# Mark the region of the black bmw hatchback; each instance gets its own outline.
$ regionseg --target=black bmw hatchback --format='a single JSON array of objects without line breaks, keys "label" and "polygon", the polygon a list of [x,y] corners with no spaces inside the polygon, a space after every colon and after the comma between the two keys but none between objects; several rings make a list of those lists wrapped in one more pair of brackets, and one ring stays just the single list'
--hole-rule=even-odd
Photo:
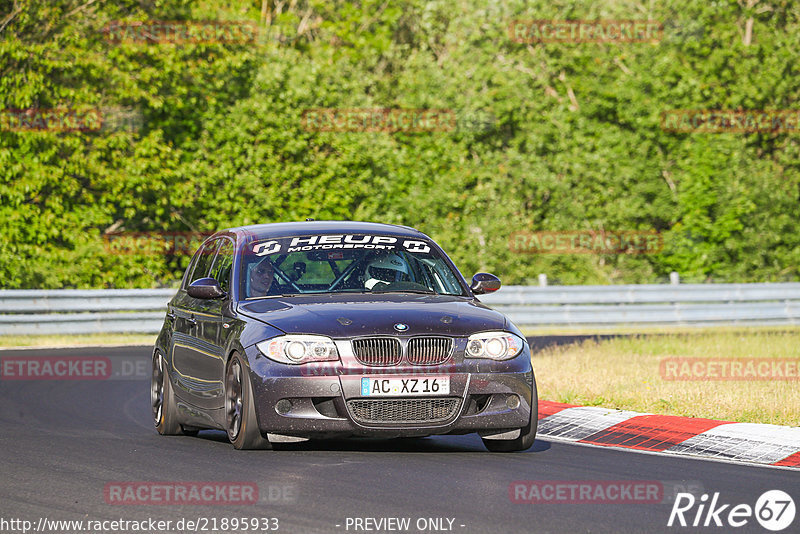
[{"label": "black bmw hatchback", "polygon": [[477,273],[469,286],[447,255],[427,235],[408,227],[362,222],[314,221],[247,226],[221,231],[207,239],[195,254],[169,307],[153,353],[151,401],[155,426],[160,434],[194,434],[203,429],[223,429],[236,449],[270,448],[272,444],[330,437],[361,436],[390,438],[478,432],[489,451],[523,451],[533,445],[537,424],[537,393],[528,344],[518,329],[504,315],[483,305],[475,296],[500,289],[500,282],[493,274]]}]

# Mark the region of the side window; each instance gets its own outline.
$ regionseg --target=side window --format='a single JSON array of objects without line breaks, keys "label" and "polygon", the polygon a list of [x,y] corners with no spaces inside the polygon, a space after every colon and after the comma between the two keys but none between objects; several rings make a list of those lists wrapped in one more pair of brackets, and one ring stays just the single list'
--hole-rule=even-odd
[{"label": "side window", "polygon": [[193,271],[190,277],[189,277],[187,285],[203,277],[209,276],[210,268],[213,262],[217,248],[221,242],[218,238],[205,244],[198,252],[198,257]]},{"label": "side window", "polygon": [[228,293],[230,286],[230,277],[233,260],[234,246],[233,242],[229,239],[223,238],[217,252],[216,259],[212,267],[210,276],[217,280],[224,292]]},{"label": "side window", "polygon": [[184,289],[189,285],[189,281],[198,261],[200,255],[194,255],[191,259],[189,264],[182,278],[181,288]]}]

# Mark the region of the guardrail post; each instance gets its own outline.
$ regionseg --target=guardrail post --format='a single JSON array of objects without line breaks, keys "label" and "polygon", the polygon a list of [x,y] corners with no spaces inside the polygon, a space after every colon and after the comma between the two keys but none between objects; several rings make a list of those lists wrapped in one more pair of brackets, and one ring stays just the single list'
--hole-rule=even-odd
[{"label": "guardrail post", "polygon": [[539,286],[544,287],[548,285],[547,280],[547,275],[542,273],[538,275],[538,278]]},{"label": "guardrail post", "polygon": [[670,280],[670,284],[675,285],[676,285],[680,284],[680,280],[679,273],[674,271],[672,272],[671,272],[669,276]]}]

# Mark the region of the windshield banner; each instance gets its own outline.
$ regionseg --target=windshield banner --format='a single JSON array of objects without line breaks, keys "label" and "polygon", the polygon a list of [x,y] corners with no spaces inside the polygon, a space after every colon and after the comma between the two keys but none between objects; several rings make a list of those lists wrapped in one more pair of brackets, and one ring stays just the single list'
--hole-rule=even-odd
[{"label": "windshield banner", "polygon": [[303,251],[326,250],[365,249],[394,250],[400,250],[413,253],[426,253],[431,251],[429,244],[424,241],[392,236],[351,234],[335,234],[331,235],[316,235],[292,237],[258,242],[248,245],[248,251],[257,256],[264,256],[282,253],[289,253]]}]

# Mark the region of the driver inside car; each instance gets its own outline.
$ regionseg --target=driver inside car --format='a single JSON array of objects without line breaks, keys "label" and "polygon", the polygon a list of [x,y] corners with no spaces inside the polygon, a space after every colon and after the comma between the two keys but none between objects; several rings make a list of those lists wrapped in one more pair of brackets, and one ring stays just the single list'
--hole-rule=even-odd
[{"label": "driver inside car", "polygon": [[268,294],[274,281],[274,269],[268,259],[265,259],[251,269],[249,279],[249,293],[250,297],[264,296]]},{"label": "driver inside car", "polygon": [[408,280],[409,278],[409,269],[407,263],[398,254],[390,253],[374,259],[369,263],[365,271],[366,279],[364,285],[367,290],[381,289],[382,285],[388,285],[394,282]]}]

